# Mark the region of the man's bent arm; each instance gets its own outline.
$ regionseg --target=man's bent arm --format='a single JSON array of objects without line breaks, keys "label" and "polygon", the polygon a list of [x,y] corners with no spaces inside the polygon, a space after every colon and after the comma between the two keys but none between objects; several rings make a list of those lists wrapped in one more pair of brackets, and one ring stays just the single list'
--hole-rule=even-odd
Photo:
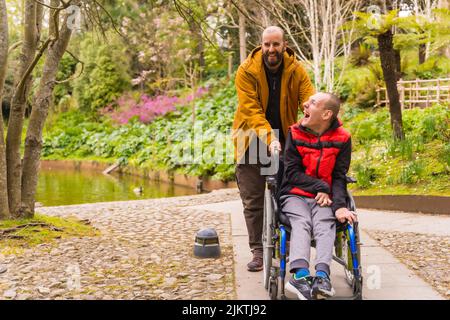
[{"label": "man's bent arm", "polygon": [[339,209],[346,207],[347,187],[346,175],[349,169],[351,160],[351,139],[350,137],[346,143],[343,146],[336,159],[335,166],[333,170],[332,177],[332,192],[333,196],[332,198],[333,202],[332,204],[332,208],[334,212]]},{"label": "man's bent arm", "polygon": [[243,119],[247,124],[248,128],[255,131],[255,132],[261,140],[269,145],[275,136],[269,123],[267,120],[256,91],[257,89],[254,82],[241,66],[237,71],[235,83],[238,97],[238,112]]}]

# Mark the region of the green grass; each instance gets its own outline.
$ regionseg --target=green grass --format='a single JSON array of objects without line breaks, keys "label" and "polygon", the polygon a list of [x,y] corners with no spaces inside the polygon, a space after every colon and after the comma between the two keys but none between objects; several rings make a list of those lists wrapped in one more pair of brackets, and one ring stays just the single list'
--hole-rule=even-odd
[{"label": "green grass", "polygon": [[36,223],[44,223],[48,226],[27,226],[7,235],[21,236],[20,240],[6,237],[0,238],[0,253],[5,254],[17,254],[28,248],[41,244],[54,242],[57,239],[61,239],[77,237],[92,237],[97,236],[100,234],[98,230],[91,226],[73,217],[64,218],[47,216],[40,214],[36,214],[33,218],[29,219],[5,220],[0,220],[0,235],[2,230],[8,229],[27,224]]},{"label": "green grass", "polygon": [[358,114],[344,122],[345,127],[351,130],[353,138],[352,162],[349,174],[358,180],[357,184],[350,187],[356,195],[400,195],[405,194],[450,196],[450,142],[449,137],[450,127],[449,110],[447,106],[435,106],[426,110],[416,109],[403,111],[403,118],[406,137],[403,141],[394,141],[391,136],[388,112],[382,109],[372,112],[366,111]]},{"label": "green grass", "polygon": [[352,192],[353,195],[360,196],[388,195],[418,195],[441,196],[450,196],[450,188],[449,177],[447,176],[428,180],[428,181],[412,185],[398,185],[392,186],[379,183],[374,186],[364,189],[359,188],[355,185],[350,185],[349,188]]}]

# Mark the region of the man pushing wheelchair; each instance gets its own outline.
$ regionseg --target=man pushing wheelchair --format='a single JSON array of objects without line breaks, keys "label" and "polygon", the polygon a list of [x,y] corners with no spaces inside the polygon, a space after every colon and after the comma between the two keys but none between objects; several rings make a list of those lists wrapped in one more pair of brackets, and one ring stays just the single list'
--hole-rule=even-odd
[{"label": "man pushing wheelchair", "polygon": [[[263,267],[263,244],[262,240],[266,181],[261,172],[267,159],[260,155],[267,154],[266,145],[272,155],[276,149],[284,151],[284,170],[281,188],[278,194],[281,206],[292,226],[290,249],[290,270],[293,274],[286,288],[293,292],[301,299],[318,298],[332,296],[334,292],[329,279],[331,261],[333,257],[333,246],[336,235],[336,218],[341,222],[355,222],[357,216],[346,207],[346,174],[350,165],[351,147],[350,133],[343,129],[337,117],[340,106],[339,98],[330,93],[314,93],[314,89],[308,75],[287,44],[283,29],[273,26],[265,29],[262,35],[261,47],[256,48],[240,66],[235,80],[239,103],[233,124],[233,139],[235,144],[236,170],[236,179],[240,191],[253,259],[247,265],[248,271],[261,271]],[[311,277],[309,271],[311,235],[316,243],[317,257],[315,278]],[[300,122],[296,123],[299,107],[304,107],[304,115]]]}]

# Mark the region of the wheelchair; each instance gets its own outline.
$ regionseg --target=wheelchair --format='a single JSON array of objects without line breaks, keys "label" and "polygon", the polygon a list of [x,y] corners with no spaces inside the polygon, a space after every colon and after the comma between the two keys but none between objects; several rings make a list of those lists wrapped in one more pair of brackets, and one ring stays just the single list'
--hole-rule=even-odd
[{"label": "wheelchair", "polygon": [[[275,173],[266,176],[266,186],[264,200],[264,209],[263,232],[262,240],[263,244],[263,267],[264,287],[268,291],[270,299],[274,300],[278,299],[278,290],[280,287],[280,296],[282,300],[286,300],[285,289],[286,265],[288,261],[287,246],[291,229],[288,217],[281,212],[277,196],[278,188],[278,173],[279,155],[276,151],[270,160],[278,164]],[[362,293],[363,283],[361,263],[360,240],[358,222],[356,222],[352,225],[348,223],[341,223],[336,220],[336,237],[335,242],[333,260],[343,266],[346,281],[352,290],[352,296],[340,298],[334,297],[329,299],[337,300],[339,299],[362,300]],[[357,212],[354,200],[350,192],[347,191],[347,209]],[[356,183],[354,179],[347,177],[347,183]],[[314,239],[310,245],[315,248]]]}]

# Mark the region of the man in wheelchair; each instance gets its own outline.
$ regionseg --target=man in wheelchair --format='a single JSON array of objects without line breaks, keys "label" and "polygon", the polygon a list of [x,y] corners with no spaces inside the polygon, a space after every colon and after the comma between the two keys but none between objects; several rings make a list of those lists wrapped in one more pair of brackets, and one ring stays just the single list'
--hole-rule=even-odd
[{"label": "man in wheelchair", "polygon": [[[330,281],[330,267],[333,257],[333,251],[336,234],[336,219],[342,223],[346,221],[352,223],[356,221],[356,214],[346,208],[346,174],[349,168],[351,159],[351,134],[343,128],[338,116],[341,101],[335,95],[328,93],[316,93],[304,105],[304,117],[297,123],[291,126],[286,141],[284,155],[284,171],[281,187],[279,191],[281,210],[289,219],[291,226],[290,245],[289,252],[291,278],[286,286],[287,290],[295,294],[302,300],[319,299],[333,296],[335,292]],[[311,240],[315,240],[316,248],[315,277],[310,276],[310,254]]]}]

